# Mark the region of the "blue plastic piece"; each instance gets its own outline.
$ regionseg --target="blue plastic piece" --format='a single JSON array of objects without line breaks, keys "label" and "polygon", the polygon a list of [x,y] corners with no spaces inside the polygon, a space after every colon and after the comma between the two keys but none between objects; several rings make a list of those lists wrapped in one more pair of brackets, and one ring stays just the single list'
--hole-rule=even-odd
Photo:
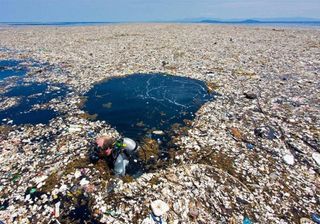
[{"label": "blue plastic piece", "polygon": [[94,131],[89,131],[88,133],[88,137],[94,137],[95,134]]},{"label": "blue plastic piece", "polygon": [[252,150],[254,147],[254,145],[250,143],[247,143],[246,145],[249,150]]},{"label": "blue plastic piece", "polygon": [[243,222],[243,224],[252,224],[251,220],[247,217],[244,217]]},{"label": "blue plastic piece", "polygon": [[319,214],[311,213],[311,217],[314,222],[318,224],[320,224],[320,215]]},{"label": "blue plastic piece", "polygon": [[162,224],[162,218],[154,215],[155,214],[151,213],[151,217],[153,221],[157,224]]}]

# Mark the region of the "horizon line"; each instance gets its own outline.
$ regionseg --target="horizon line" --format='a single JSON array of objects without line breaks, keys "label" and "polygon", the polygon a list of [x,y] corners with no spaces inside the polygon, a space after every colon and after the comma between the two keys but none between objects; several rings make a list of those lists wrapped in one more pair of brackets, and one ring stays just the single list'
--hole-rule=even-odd
[{"label": "horizon line", "polygon": [[146,23],[151,22],[149,23],[166,22],[196,22],[207,21],[230,22],[241,22],[253,20],[253,21],[262,22],[320,22],[320,18],[310,17],[277,17],[255,18],[223,18],[225,19],[219,18],[199,17],[195,17],[193,18],[188,18],[164,20],[158,19],[160,20],[154,19],[156,20],[143,20],[123,21],[119,20],[115,21],[111,20],[107,21],[0,21],[0,23],[49,23],[103,23]]},{"label": "horizon line", "polygon": [[210,22],[215,23],[247,23],[251,22],[262,23],[315,23],[320,22],[320,18],[303,18],[300,20],[292,18],[292,20],[287,20],[290,18],[283,18],[284,20],[280,18],[273,20],[273,18],[256,19],[252,18],[240,19],[226,19],[204,18],[194,19],[190,19],[170,20],[154,20],[132,21],[0,21],[0,24],[17,25],[21,24],[22,25],[41,25],[41,24],[45,25],[68,24],[77,24],[75,23],[84,24],[104,24],[111,23],[109,24],[122,23],[206,23]]}]

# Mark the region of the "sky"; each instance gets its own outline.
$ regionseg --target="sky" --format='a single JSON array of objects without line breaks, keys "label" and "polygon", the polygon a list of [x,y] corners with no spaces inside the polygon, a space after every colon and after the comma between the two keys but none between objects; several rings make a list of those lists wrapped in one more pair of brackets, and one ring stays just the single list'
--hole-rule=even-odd
[{"label": "sky", "polygon": [[0,22],[74,22],[85,21],[96,22],[98,21],[109,22],[167,21],[178,20],[189,18],[207,18],[230,19],[265,18],[294,17],[320,18],[320,0],[0,0]]}]

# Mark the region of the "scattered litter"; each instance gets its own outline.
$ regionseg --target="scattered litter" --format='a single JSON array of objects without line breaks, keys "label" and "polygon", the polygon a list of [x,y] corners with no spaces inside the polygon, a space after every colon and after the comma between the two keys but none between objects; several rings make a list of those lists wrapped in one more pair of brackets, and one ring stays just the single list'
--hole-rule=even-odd
[{"label": "scattered litter", "polygon": [[80,184],[82,186],[84,186],[90,183],[86,178],[82,178],[84,179],[81,179]]},{"label": "scattered litter", "polygon": [[37,191],[36,188],[31,188],[29,193],[32,194],[33,194]]},{"label": "scattered litter", "polygon": [[55,205],[55,210],[54,215],[57,219],[60,215],[60,206],[61,202],[57,202]]},{"label": "scattered litter", "polygon": [[120,215],[120,214],[116,212],[111,210],[107,210],[106,212],[105,210],[105,214],[110,215],[113,217],[119,217]]},{"label": "scattered litter", "polygon": [[291,154],[287,154],[283,156],[284,161],[289,165],[294,165],[294,156]]},{"label": "scattered litter", "polygon": [[80,171],[78,170],[76,170],[74,174],[74,177],[77,178],[78,178],[82,175]]},{"label": "scattered litter", "polygon": [[154,214],[150,213],[142,222],[141,224],[165,224],[168,222],[164,221],[161,217],[156,217]]},{"label": "scattered litter", "polygon": [[152,132],[153,134],[158,135],[164,135],[164,132],[161,130],[156,130]]},{"label": "scattered litter", "polygon": [[69,134],[70,133],[81,132],[82,131],[82,127],[79,125],[70,125],[68,129]]},{"label": "scattered litter", "polygon": [[151,207],[152,211],[155,216],[159,216],[158,217],[163,215],[169,211],[169,206],[164,201],[160,200],[156,200],[152,202],[151,203]]},{"label": "scattered litter", "polygon": [[[59,221],[67,223],[64,219],[73,209],[77,212],[87,206],[69,205],[59,191],[61,185],[67,185],[70,192],[84,204],[89,197],[93,220],[82,221],[108,223],[116,222],[114,217],[98,211],[104,206],[107,210],[120,212],[121,216],[117,221],[127,223],[136,220],[139,224],[144,218],[135,214],[145,214],[149,202],[160,197],[174,210],[168,214],[170,221],[192,223],[190,203],[196,201],[200,213],[197,221],[205,223],[218,223],[223,221],[226,212],[232,207],[237,223],[246,209],[251,219],[264,223],[282,223],[282,215],[286,214],[285,221],[293,224],[296,220],[296,209],[305,213],[318,212],[317,179],[319,164],[313,155],[319,147],[317,139],[317,124],[319,120],[317,87],[318,83],[317,56],[317,43],[312,40],[319,39],[319,32],[308,28],[301,32],[296,28],[274,30],[261,27],[245,28],[166,24],[140,25],[129,25],[80,28],[75,27],[64,32],[66,28],[46,28],[36,33],[32,27],[25,29],[6,29],[0,32],[1,57],[19,57],[30,58],[35,56],[49,65],[41,72],[23,78],[23,82],[54,83],[65,83],[69,91],[66,97],[53,99],[48,103],[35,105],[32,109],[53,108],[62,116],[56,116],[46,125],[17,125],[7,124],[7,120],[14,120],[13,124],[17,124],[17,119],[6,116],[0,129],[1,173],[1,193],[0,204],[9,199],[10,205],[0,212],[0,219],[7,223],[50,222],[56,201],[61,201]],[[217,100],[206,103],[194,114],[196,118],[191,126],[179,132],[177,127],[170,135],[174,137],[172,144],[180,150],[170,150],[170,158],[163,169],[155,169],[130,182],[108,188],[109,178],[106,163],[99,163],[99,169],[85,160],[88,151],[92,146],[94,137],[106,134],[119,137],[118,127],[99,120],[94,121],[86,120],[91,117],[81,109],[82,97],[98,82],[104,79],[127,74],[137,72],[158,71],[213,82],[219,86]],[[288,167],[283,158],[285,150],[296,150],[285,142],[291,142],[299,150],[294,153],[294,166]],[[236,197],[244,198],[251,204],[245,208],[235,206]],[[85,176],[97,189],[81,187],[80,182]],[[11,107],[17,100],[1,96],[0,111],[5,101]],[[6,81],[0,88],[3,94],[13,87],[13,82]],[[74,174],[83,166],[85,175],[75,178]],[[230,45],[229,39],[237,29],[237,40]],[[295,195],[307,203],[298,203],[292,208]],[[228,134],[231,127],[237,127],[241,133]],[[47,175],[47,179],[36,184],[36,177]],[[41,185],[45,184],[31,195],[30,187]],[[254,151],[249,151],[245,144],[249,141],[254,147]],[[250,100],[253,96],[244,96],[244,92],[257,94],[257,98]],[[254,133],[253,129],[266,126],[266,129]],[[2,50],[4,46],[17,50]],[[146,106],[153,105],[150,99]],[[166,132],[162,127],[155,127]],[[168,175],[175,176],[169,180]],[[60,41],[55,41],[59,35]],[[40,217],[37,221],[32,219]]]},{"label": "scattered litter", "polygon": [[315,223],[311,220],[307,218],[301,218],[300,220],[300,224],[313,224]]},{"label": "scattered litter", "polygon": [[247,143],[246,146],[249,150],[252,150],[254,147],[254,145],[250,143]]},{"label": "scattered litter", "polygon": [[193,219],[195,219],[199,216],[199,212],[198,208],[194,207],[192,207],[191,209],[190,207],[189,214]]},{"label": "scattered litter", "polygon": [[320,166],[320,153],[316,153],[316,152],[312,154],[312,158],[314,159],[318,166]]}]

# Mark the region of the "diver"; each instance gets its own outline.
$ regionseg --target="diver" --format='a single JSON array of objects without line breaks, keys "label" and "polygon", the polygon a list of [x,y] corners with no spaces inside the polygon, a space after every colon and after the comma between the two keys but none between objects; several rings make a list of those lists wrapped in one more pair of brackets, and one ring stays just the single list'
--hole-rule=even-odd
[{"label": "diver", "polygon": [[125,138],[115,139],[111,137],[105,137],[100,137],[96,139],[96,145],[89,153],[89,157],[92,163],[96,163],[100,159],[105,159],[110,167],[114,171],[115,175],[120,176],[124,176],[126,173],[126,167],[128,166],[130,157],[136,153],[138,148],[138,144],[133,140],[129,138],[123,137]]}]

